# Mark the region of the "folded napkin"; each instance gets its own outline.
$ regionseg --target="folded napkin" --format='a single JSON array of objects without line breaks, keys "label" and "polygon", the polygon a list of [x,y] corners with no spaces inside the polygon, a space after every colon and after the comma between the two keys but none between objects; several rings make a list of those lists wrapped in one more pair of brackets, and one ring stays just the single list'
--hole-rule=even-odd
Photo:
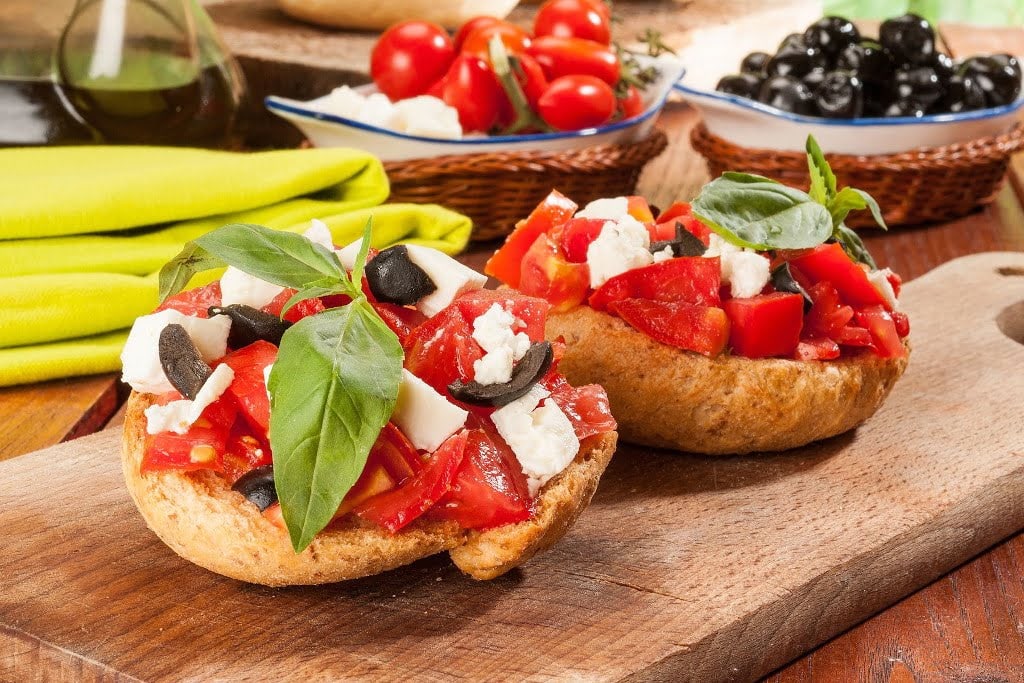
[{"label": "folded napkin", "polygon": [[[149,312],[157,303],[157,271],[184,243],[228,222],[248,222],[297,233],[307,229],[312,218],[325,220],[337,244],[346,244],[361,235],[368,218],[373,217],[373,244],[379,248],[404,240],[455,253],[465,247],[471,228],[470,219],[436,205],[381,204],[389,191],[380,161],[362,152],[340,149],[293,150],[244,154],[191,149],[103,146],[0,150],[0,386],[117,370],[120,350],[134,317]],[[200,275],[193,284],[209,281],[217,274]]]}]

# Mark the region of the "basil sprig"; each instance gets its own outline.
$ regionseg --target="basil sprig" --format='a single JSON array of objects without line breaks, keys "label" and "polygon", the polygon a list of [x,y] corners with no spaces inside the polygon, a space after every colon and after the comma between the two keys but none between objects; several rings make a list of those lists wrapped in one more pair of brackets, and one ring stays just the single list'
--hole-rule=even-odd
[{"label": "basil sprig", "polygon": [[735,245],[760,250],[813,248],[831,238],[839,242],[851,257],[874,268],[875,264],[859,236],[843,222],[852,210],[869,209],[877,223],[885,230],[885,224],[876,201],[864,191],[848,187],[838,190],[836,178],[813,136],[808,136],[806,146],[808,168],[811,181],[808,193],[784,185],[768,178],[753,174],[728,172],[704,186],[700,194],[691,204],[694,215],[725,240]]},{"label": "basil sprig", "polygon": [[254,225],[231,224],[209,233],[188,244],[160,273],[161,300],[181,290],[196,273],[228,264],[271,283],[298,290],[285,307],[314,296],[347,294],[352,302],[302,319],[285,332],[267,385],[271,396],[270,442],[273,453],[275,487],[294,550],[300,553],[332,519],[340,504],[362,472],[373,444],[394,410],[400,383],[404,353],[396,336],[379,317],[359,287],[370,241],[370,226],[368,222],[353,274],[349,277],[334,253],[297,234],[281,232]]}]

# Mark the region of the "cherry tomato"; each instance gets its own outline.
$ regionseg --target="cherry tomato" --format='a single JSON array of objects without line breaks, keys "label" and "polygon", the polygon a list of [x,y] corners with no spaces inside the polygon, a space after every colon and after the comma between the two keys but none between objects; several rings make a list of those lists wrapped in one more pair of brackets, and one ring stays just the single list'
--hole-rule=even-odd
[{"label": "cherry tomato", "polygon": [[580,38],[549,36],[541,36],[533,40],[527,51],[541,65],[549,79],[553,80],[566,75],[584,74],[598,78],[613,87],[620,79],[620,68],[619,61],[614,51],[606,45],[593,41]]},{"label": "cherry tomato", "polygon": [[613,90],[608,84],[593,76],[583,75],[572,75],[556,78],[538,100],[537,110],[543,120],[557,130],[579,130],[599,126],[607,122],[614,112],[616,103]]},{"label": "cherry tomato", "polygon": [[540,98],[549,86],[549,82],[540,64],[534,58],[524,53],[515,56],[519,67],[514,73],[524,92],[531,107],[536,110]]},{"label": "cherry tomato", "polygon": [[393,25],[384,32],[373,48],[370,67],[371,75],[380,90],[392,100],[406,99],[423,94],[448,71],[456,55],[451,39],[443,28],[433,23],[421,21],[408,21]]},{"label": "cherry tomato", "polygon": [[583,38],[607,45],[611,42],[610,18],[607,7],[598,0],[548,0],[539,9],[534,22],[534,35]]},{"label": "cherry tomato", "polygon": [[472,55],[485,59],[489,58],[489,44],[494,36],[499,36],[509,54],[518,54],[526,51],[532,43],[529,33],[525,30],[515,25],[502,21],[476,28],[466,36],[459,52],[464,55]]},{"label": "cherry tomato", "polygon": [[496,124],[507,99],[496,76],[484,60],[469,54],[462,54],[457,57],[444,77],[441,98],[458,111],[460,123],[465,132],[479,131],[486,132]]},{"label": "cherry tomato", "polygon": [[456,52],[460,51],[466,39],[474,30],[499,23],[502,21],[494,16],[478,16],[467,21],[459,28],[453,40],[454,48]]},{"label": "cherry tomato", "polygon": [[639,90],[635,86],[630,85],[625,96],[618,100],[618,106],[621,113],[621,118],[626,119],[632,118],[644,112],[644,104],[642,96]]}]

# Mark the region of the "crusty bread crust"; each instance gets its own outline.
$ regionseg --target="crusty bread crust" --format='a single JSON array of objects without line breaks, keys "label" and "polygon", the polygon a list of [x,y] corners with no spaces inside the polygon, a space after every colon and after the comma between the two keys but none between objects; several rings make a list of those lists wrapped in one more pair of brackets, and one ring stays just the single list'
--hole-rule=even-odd
[{"label": "crusty bread crust", "polygon": [[615,449],[616,432],[607,432],[585,440],[577,457],[566,470],[546,484],[541,491],[536,514],[531,520],[481,532],[461,530],[456,523],[419,520],[394,535],[379,527],[351,518],[318,534],[308,549],[296,555],[286,534],[262,516],[242,495],[231,490],[226,481],[211,471],[140,473],[145,443],[145,408],[152,404],[152,396],[133,392],[127,403],[122,449],[122,466],[129,492],[150,529],[180,556],[211,571],[244,581],[271,586],[322,584],[373,575],[448,549],[457,567],[476,579],[492,579],[518,566],[562,537],[588,503]]},{"label": "crusty bread crust", "polygon": [[600,383],[606,390],[622,439],[633,443],[705,454],[730,454],[786,450],[846,432],[868,419],[880,406],[906,367],[907,358],[883,359],[868,351],[832,361],[798,361],[786,359],[753,359],[724,355],[716,359],[664,345],[636,330],[620,319],[584,306],[548,316],[546,338],[564,338],[567,347],[558,369],[574,384]]}]

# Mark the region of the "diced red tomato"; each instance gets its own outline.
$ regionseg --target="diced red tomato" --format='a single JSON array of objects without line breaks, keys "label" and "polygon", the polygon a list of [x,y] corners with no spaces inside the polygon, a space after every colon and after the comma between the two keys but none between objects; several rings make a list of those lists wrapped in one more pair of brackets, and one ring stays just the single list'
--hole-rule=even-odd
[{"label": "diced red tomato", "polygon": [[561,256],[557,244],[547,235],[540,235],[523,257],[521,265],[520,291],[529,296],[541,297],[551,304],[553,312],[560,312],[568,310],[582,303],[589,289],[589,267],[584,263],[571,263]]},{"label": "diced red tomato", "polygon": [[425,463],[424,468],[400,487],[372,497],[354,508],[353,512],[360,517],[380,525],[394,533],[412,522],[444,496],[450,489],[465,455],[469,431],[462,430],[445,441]]},{"label": "diced red tomato", "polygon": [[904,313],[899,311],[894,311],[890,314],[892,318],[898,334],[900,338],[904,338],[908,336],[910,331],[910,325],[908,316]]},{"label": "diced red tomato", "polygon": [[840,332],[836,340],[841,346],[847,346],[873,348],[874,345],[871,333],[865,328],[852,325],[846,325]]},{"label": "diced red tomato", "polygon": [[792,355],[797,348],[803,321],[803,300],[800,294],[780,292],[775,292],[747,298],[734,298],[724,302],[722,306],[729,319],[730,327],[730,346],[735,354],[750,358],[761,358]]},{"label": "diced red tomato", "polygon": [[853,317],[853,309],[848,306],[840,306],[839,296],[835,288],[831,283],[826,281],[817,283],[809,287],[807,291],[813,302],[805,317],[804,326],[805,337],[825,338],[838,340],[843,330]]},{"label": "diced red tomato", "polygon": [[175,310],[187,315],[203,318],[208,318],[207,309],[212,306],[220,306],[222,299],[222,295],[219,280],[207,285],[183,291],[170,297],[157,307],[157,312],[169,309]]},{"label": "diced red tomato", "polygon": [[422,469],[423,463],[414,447],[395,425],[389,421],[382,430],[368,456],[366,465],[358,480],[346,495],[335,515],[335,519],[342,517],[358,505],[372,497],[393,489],[405,482]]},{"label": "diced red tomato", "polygon": [[557,388],[551,390],[550,400],[554,401],[567,417],[573,425],[577,438],[581,440],[599,433],[615,430],[617,425],[611,413],[609,402],[604,389],[598,385],[587,385],[580,387],[573,387],[563,381]]},{"label": "diced red tomato", "polygon": [[901,341],[892,318],[888,312],[881,306],[872,306],[856,311],[855,315],[857,320],[870,332],[876,353],[883,358],[894,358],[906,356],[906,349]]},{"label": "diced red tomato", "polygon": [[840,354],[840,349],[838,344],[833,340],[826,338],[821,338],[811,337],[800,340],[793,357],[797,360],[827,360],[838,358]]},{"label": "diced red tomato", "polygon": [[271,464],[272,460],[272,453],[266,441],[253,435],[250,428],[245,420],[236,419],[230,431],[220,469],[227,481],[233,484],[238,478],[256,467]]},{"label": "diced red tomato", "polygon": [[685,229],[702,241],[705,245],[709,244],[711,230],[693,216],[690,204],[685,202],[675,202],[657,217],[657,223],[650,228],[651,236],[651,241],[663,241],[675,239],[675,226],[676,222],[682,223]]},{"label": "diced red tomato", "polygon": [[729,321],[724,311],[720,308],[677,302],[654,301],[643,299],[626,299],[609,303],[609,309],[633,327],[659,342],[712,357],[719,355],[725,348],[729,338]]},{"label": "diced red tomato", "polygon": [[468,381],[474,377],[473,363],[483,356],[483,351],[472,337],[473,327],[458,306],[449,306],[412,331],[406,342],[405,368],[444,395],[448,395],[447,385],[457,379]]},{"label": "diced red tomato", "polygon": [[527,520],[531,514],[531,501],[525,476],[517,459],[505,442],[497,435],[492,436],[482,429],[475,429],[468,432],[465,455],[450,490],[428,513],[432,519],[455,520],[462,529],[483,529]]},{"label": "diced red tomato", "polygon": [[886,274],[886,278],[893,290],[895,296],[899,298],[902,286],[902,278],[896,273],[890,270]]},{"label": "diced red tomato", "polygon": [[587,250],[589,246],[599,235],[606,221],[602,219],[582,218],[572,218],[561,227],[560,234],[560,242],[561,250],[567,260],[574,263],[585,263],[587,258]]},{"label": "diced red tomato", "polygon": [[266,519],[279,529],[283,531],[287,530],[286,522],[285,524],[279,502],[275,502],[261,513]]},{"label": "diced red tomato", "polygon": [[554,189],[533,211],[528,218],[520,222],[502,245],[488,261],[484,269],[485,273],[514,288],[519,289],[521,273],[521,263],[524,256],[540,235],[548,232],[555,226],[563,223],[573,216],[577,208],[576,204]]},{"label": "diced red tomato", "polygon": [[802,273],[815,283],[827,281],[833,284],[843,302],[857,309],[868,306],[879,305],[888,308],[888,302],[870,281],[863,267],[851,259],[837,242],[818,246],[805,255],[795,258],[792,262]]},{"label": "diced red tomato", "polygon": [[655,219],[649,204],[645,198],[641,196],[627,196],[627,213],[641,223],[653,223]]},{"label": "diced red tomato", "polygon": [[[317,297],[301,301],[293,306],[284,314],[283,319],[292,323],[297,322],[303,318],[326,310],[324,303]],[[281,312],[285,305],[298,290],[286,288],[261,310],[281,317]]]},{"label": "diced red tomato", "polygon": [[589,298],[590,307],[600,311],[606,310],[612,302],[628,299],[641,299],[666,302],[679,302],[703,306],[719,306],[721,302],[720,296],[721,280],[719,257],[680,257],[625,272],[611,278],[599,287]]},{"label": "diced red tomato", "polygon": [[414,328],[423,323],[427,319],[424,315],[415,309],[389,303],[375,302],[371,304],[383,321],[397,336],[401,344],[405,343]]},{"label": "diced red tomato", "polygon": [[360,476],[352,487],[346,494],[333,519],[338,519],[349,513],[357,506],[376,496],[392,491],[396,488],[397,483],[384,466],[368,462]]},{"label": "diced red tomato", "polygon": [[254,343],[228,354],[220,362],[229,366],[234,372],[234,378],[226,391],[236,400],[242,415],[260,438],[266,438],[269,427],[270,413],[270,406],[264,373],[267,366],[276,361],[278,349],[275,345],[264,340],[259,340]]},{"label": "diced red tomato", "polygon": [[477,289],[460,295],[454,303],[462,312],[466,320],[472,321],[484,313],[496,303],[526,324],[524,331],[531,340],[540,341],[544,339],[544,329],[548,312],[551,307],[548,302],[540,298],[528,296],[508,290],[499,290]]},{"label": "diced red tomato", "polygon": [[182,470],[217,469],[221,464],[229,434],[237,412],[233,399],[227,393],[206,408],[200,417],[184,435],[169,431],[147,436],[144,453],[140,468],[142,473],[165,470]]}]

